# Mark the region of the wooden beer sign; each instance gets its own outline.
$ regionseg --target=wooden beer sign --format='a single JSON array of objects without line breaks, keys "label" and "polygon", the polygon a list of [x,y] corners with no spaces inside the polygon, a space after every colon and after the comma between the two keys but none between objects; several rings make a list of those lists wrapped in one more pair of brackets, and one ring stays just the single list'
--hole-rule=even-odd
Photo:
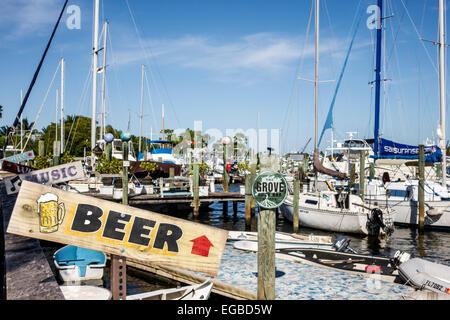
[{"label": "wooden beer sign", "polygon": [[4,159],[1,166],[1,170],[3,170],[9,172],[20,174],[28,173],[37,169],[28,166],[17,163],[12,162],[5,160]]},{"label": "wooden beer sign", "polygon": [[74,162],[65,164],[51,167],[44,169],[34,171],[25,174],[21,174],[11,178],[4,178],[5,186],[8,195],[17,193],[18,192],[23,181],[30,181],[42,184],[50,185],[68,181],[82,178],[85,177],[81,161]]},{"label": "wooden beer sign", "polygon": [[136,260],[168,265],[201,272],[213,275],[217,275],[220,262],[228,236],[228,231],[128,206],[121,204],[74,193],[30,182],[24,181],[20,189],[8,227],[7,232],[24,236],[87,248]]}]

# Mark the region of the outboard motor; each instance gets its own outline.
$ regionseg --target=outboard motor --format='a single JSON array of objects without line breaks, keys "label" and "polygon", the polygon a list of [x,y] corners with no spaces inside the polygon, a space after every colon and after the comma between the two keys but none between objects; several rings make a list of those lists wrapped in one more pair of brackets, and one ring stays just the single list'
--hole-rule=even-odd
[{"label": "outboard motor", "polygon": [[409,260],[411,256],[409,253],[400,251],[401,250],[397,250],[394,255],[394,256],[393,260],[396,267],[397,267],[403,263]]},{"label": "outboard motor", "polygon": [[383,229],[387,236],[390,236],[393,232],[394,230],[392,226],[390,225],[387,226],[383,221],[383,214],[382,210],[378,208],[373,208],[375,209],[372,209],[369,216],[368,215],[367,227],[369,234],[369,236],[378,236],[380,232],[380,228]]},{"label": "outboard motor", "polygon": [[349,246],[349,244],[351,240],[347,238],[344,236],[338,236],[332,246],[335,250],[339,252],[352,253],[358,253],[354,249]]}]

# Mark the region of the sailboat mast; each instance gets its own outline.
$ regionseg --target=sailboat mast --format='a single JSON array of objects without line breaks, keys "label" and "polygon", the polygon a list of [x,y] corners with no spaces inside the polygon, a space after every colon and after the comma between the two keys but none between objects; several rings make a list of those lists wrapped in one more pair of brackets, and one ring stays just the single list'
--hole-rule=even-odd
[{"label": "sailboat mast", "polygon": [[92,104],[91,135],[91,150],[93,151],[95,147],[96,143],[96,95],[97,87],[98,55],[98,36],[99,14],[99,0],[94,0],[94,23],[93,46],[93,66],[92,73],[93,71],[92,82]]},{"label": "sailboat mast", "polygon": [[382,0],[378,0],[378,15],[376,23],[377,35],[376,59],[375,76],[376,76],[375,83],[375,109],[374,132],[374,152],[375,160],[379,152],[379,134],[380,102],[381,78],[381,56],[382,34],[382,22],[383,2]]},{"label": "sailboat mast", "polygon": [[446,120],[446,112],[445,71],[445,42],[444,19],[444,0],[439,0],[439,66],[440,93],[440,125],[441,133],[439,145],[442,150],[442,184],[446,189]]},{"label": "sailboat mast", "polygon": [[164,121],[164,104],[162,104],[162,140],[165,140],[165,136]]},{"label": "sailboat mast", "polygon": [[315,3],[315,55],[315,80],[314,85],[315,107],[315,125],[314,146],[315,150],[318,146],[318,95],[319,73],[319,0],[316,0]]},{"label": "sailboat mast", "polygon": [[143,95],[144,77],[144,73],[145,67],[143,63],[142,65],[141,84],[141,88],[140,113],[139,132],[139,153],[141,153],[141,145],[142,127],[143,109]]},{"label": "sailboat mast", "polygon": [[[316,0],[315,3],[315,72],[314,91],[315,103],[314,124],[314,153],[318,148],[318,102],[319,68],[319,0]],[[314,189],[315,191],[318,183],[318,175],[317,170],[315,170],[314,183]]]},{"label": "sailboat mast", "polygon": [[60,133],[61,131],[60,154],[64,153],[64,68],[65,62],[64,58],[61,58],[61,79],[60,98],[60,104],[61,116],[60,123],[61,121],[61,126]]},{"label": "sailboat mast", "polygon": [[106,129],[105,109],[106,83],[106,52],[107,43],[108,21],[105,21],[104,26],[103,50],[103,57],[102,78],[102,103],[101,122],[100,135],[100,139],[103,139]]}]

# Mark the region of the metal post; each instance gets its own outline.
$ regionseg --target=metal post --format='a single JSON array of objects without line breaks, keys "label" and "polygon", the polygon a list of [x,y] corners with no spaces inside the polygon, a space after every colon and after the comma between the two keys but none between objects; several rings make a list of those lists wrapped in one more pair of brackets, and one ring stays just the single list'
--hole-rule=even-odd
[{"label": "metal post", "polygon": [[257,258],[258,270],[257,268],[258,275],[257,298],[259,300],[275,300],[275,229],[276,217],[274,208],[270,210],[264,209],[260,209],[258,216],[258,254]]},{"label": "metal post", "polygon": [[293,198],[293,231],[295,234],[298,230],[299,224],[299,212],[298,214],[299,208],[299,203],[300,185],[299,180],[295,179],[297,180],[294,180],[294,188],[293,193],[294,191]]},{"label": "metal post", "polygon": [[447,155],[446,140],[446,95],[445,64],[445,23],[446,25],[445,16],[445,11],[446,9],[443,0],[439,0],[439,75],[440,103],[440,140],[439,145],[442,150],[442,172],[443,172],[441,181],[444,188],[447,189],[446,180],[447,167],[446,160]]},{"label": "metal post", "polygon": [[419,213],[419,230],[423,232],[424,226],[424,182],[425,184],[424,173],[425,166],[424,157],[424,145],[419,145],[419,186],[418,191]]},{"label": "metal post", "polygon": [[111,270],[110,287],[113,300],[126,300],[126,258],[122,256],[112,255],[111,256]]}]

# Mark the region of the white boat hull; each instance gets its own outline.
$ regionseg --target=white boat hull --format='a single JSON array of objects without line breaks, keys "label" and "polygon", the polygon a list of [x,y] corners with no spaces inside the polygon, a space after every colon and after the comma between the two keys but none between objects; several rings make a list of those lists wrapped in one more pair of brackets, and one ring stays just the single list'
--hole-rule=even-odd
[{"label": "white boat hull", "polygon": [[125,298],[128,300],[208,300],[213,286],[213,281],[205,281],[204,283],[187,286],[179,288],[164,289],[150,292],[142,293],[133,295],[129,295]]},{"label": "white boat hull", "polygon": [[[369,234],[366,226],[367,220],[367,215],[358,213],[342,213],[334,211],[307,208],[299,206],[299,222],[300,226],[316,229],[335,232],[344,233]],[[280,207],[281,214],[289,221],[293,221],[293,204],[287,201]]]},{"label": "white boat hull", "polygon": [[[431,201],[425,203],[425,207],[424,224],[426,227],[438,229],[450,229],[450,201]],[[402,201],[392,200],[388,200],[387,205],[393,212],[393,216],[394,224],[399,225],[418,226],[419,222],[419,206],[417,201],[411,200]],[[377,204],[382,209],[386,208],[386,201],[381,201]]]}]

